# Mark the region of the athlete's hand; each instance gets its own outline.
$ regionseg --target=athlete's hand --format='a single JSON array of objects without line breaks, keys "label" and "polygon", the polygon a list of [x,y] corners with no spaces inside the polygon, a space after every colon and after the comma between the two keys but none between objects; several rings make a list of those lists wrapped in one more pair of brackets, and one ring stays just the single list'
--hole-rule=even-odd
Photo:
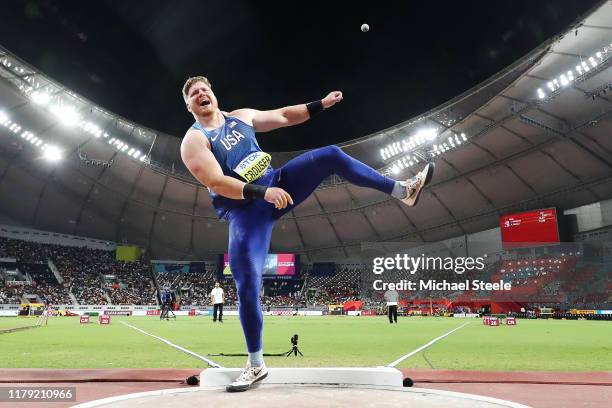
[{"label": "athlete's hand", "polygon": [[330,93],[322,100],[323,107],[326,109],[331,107],[342,100],[343,99],[342,92],[340,91],[334,91]]},{"label": "athlete's hand", "polygon": [[280,188],[274,187],[269,187],[266,191],[264,198],[264,200],[270,203],[274,204],[277,209],[283,209],[289,205],[294,205],[293,201],[290,195],[284,190]]}]

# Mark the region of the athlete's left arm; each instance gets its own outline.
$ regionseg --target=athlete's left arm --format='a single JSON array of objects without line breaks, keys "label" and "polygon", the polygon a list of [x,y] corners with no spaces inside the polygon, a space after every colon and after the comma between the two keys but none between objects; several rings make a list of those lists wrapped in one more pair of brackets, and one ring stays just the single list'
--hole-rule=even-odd
[{"label": "athlete's left arm", "polygon": [[[267,111],[262,111],[251,109],[240,109],[230,113],[231,116],[235,116],[247,123],[252,124],[256,132],[266,132],[280,128],[300,124],[311,118],[305,103]],[[343,99],[342,92],[338,91],[333,91],[321,100],[324,109],[328,109]]]}]

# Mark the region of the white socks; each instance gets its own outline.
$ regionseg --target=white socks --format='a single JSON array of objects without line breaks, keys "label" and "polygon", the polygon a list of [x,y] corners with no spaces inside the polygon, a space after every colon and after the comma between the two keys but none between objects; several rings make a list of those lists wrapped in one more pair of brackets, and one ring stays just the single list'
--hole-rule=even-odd
[{"label": "white socks", "polygon": [[401,200],[407,197],[406,184],[406,182],[398,181],[396,181],[392,191],[391,194],[394,197]]},{"label": "white socks", "polygon": [[248,352],[249,358],[249,362],[252,368],[253,367],[259,367],[263,365],[264,364],[263,355],[263,350],[259,350],[259,351],[252,353]]}]

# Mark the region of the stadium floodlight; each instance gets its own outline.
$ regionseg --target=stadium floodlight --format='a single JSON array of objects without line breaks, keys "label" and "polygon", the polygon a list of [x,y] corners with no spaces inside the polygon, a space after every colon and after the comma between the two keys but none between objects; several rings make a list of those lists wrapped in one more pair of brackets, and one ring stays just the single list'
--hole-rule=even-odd
[{"label": "stadium floodlight", "polygon": [[60,105],[55,105],[51,107],[51,111],[57,116],[61,123],[67,126],[73,126],[80,122],[80,117],[74,108],[75,107],[65,105],[59,106]]},{"label": "stadium floodlight", "polygon": [[588,65],[585,61],[582,61],[581,64],[584,71],[585,72],[591,71],[590,70],[590,69]]},{"label": "stadium floodlight", "polygon": [[124,144],[121,149],[122,152],[125,152],[128,148],[129,146],[126,144]]},{"label": "stadium floodlight", "polygon": [[386,160],[387,156],[386,154],[386,150],[383,148],[380,149],[380,154],[383,160]]},{"label": "stadium floodlight", "polygon": [[391,170],[392,170],[393,174],[398,174],[400,170],[398,166],[394,165]]},{"label": "stadium floodlight", "polygon": [[422,137],[427,141],[432,141],[437,138],[438,134],[437,130],[434,128],[430,128],[426,129],[422,129],[416,134]]},{"label": "stadium floodlight", "polygon": [[[576,75],[574,73],[571,69],[564,73],[559,75],[558,77],[547,82],[547,87],[553,92],[559,89],[560,85],[564,87],[568,86],[571,82],[575,81],[577,76],[581,76],[587,73],[592,69],[597,67],[600,64],[605,62],[610,57],[609,53],[612,51],[612,47],[605,45],[601,50],[596,52],[594,55],[587,58],[575,66]],[[540,87],[537,91],[537,98],[544,99],[545,95]]]},{"label": "stadium floodlight", "polygon": [[134,153],[134,157],[138,159],[139,158],[141,154],[140,150],[136,150]]},{"label": "stadium floodlight", "polygon": [[61,151],[58,147],[51,145],[47,145],[46,149],[44,149],[44,152],[43,157],[48,160],[52,162],[56,162],[62,159]]},{"label": "stadium floodlight", "polygon": [[8,116],[4,111],[0,111],[0,124],[4,125],[5,123],[9,121],[9,117]]},{"label": "stadium floodlight", "polygon": [[99,126],[94,123],[90,122],[88,122],[82,121],[80,125],[82,129],[93,135],[97,138],[98,138],[102,135],[102,131]]},{"label": "stadium floodlight", "polygon": [[50,102],[51,96],[46,92],[33,92],[30,96],[33,102],[40,105],[45,105]]},{"label": "stadium floodlight", "polygon": [[426,143],[433,141],[438,135],[437,129],[433,128],[425,128],[419,130],[411,136],[399,141],[395,141],[380,149],[380,155],[383,160],[388,160],[400,154],[408,152]]},{"label": "stadium floodlight", "polygon": [[134,154],[135,149],[133,148],[132,148],[128,151],[128,155],[132,156],[133,152]]},{"label": "stadium floodlight", "polygon": [[143,162],[144,162],[147,156],[146,155],[142,155],[140,158],[140,161]]},{"label": "stadium floodlight", "polygon": [[40,146],[43,142],[43,141],[39,139],[35,144],[37,147],[41,147]]}]

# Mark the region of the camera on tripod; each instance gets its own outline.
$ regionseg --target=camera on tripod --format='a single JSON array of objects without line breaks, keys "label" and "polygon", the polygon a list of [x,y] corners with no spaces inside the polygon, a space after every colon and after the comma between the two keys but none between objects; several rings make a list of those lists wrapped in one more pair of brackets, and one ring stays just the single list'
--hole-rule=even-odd
[{"label": "camera on tripod", "polygon": [[163,289],[160,295],[161,311],[160,316],[160,320],[164,319],[169,320],[172,316],[172,318],[176,319],[176,315],[173,312],[173,306],[176,302],[176,295],[174,291],[169,289]]},{"label": "camera on tripod", "polygon": [[298,334],[294,334],[291,338],[290,341],[292,345],[292,348],[284,354],[287,358],[288,357],[293,354],[293,355],[297,356],[298,355],[303,356],[302,352],[299,349],[298,345],[298,341],[299,337]]}]

